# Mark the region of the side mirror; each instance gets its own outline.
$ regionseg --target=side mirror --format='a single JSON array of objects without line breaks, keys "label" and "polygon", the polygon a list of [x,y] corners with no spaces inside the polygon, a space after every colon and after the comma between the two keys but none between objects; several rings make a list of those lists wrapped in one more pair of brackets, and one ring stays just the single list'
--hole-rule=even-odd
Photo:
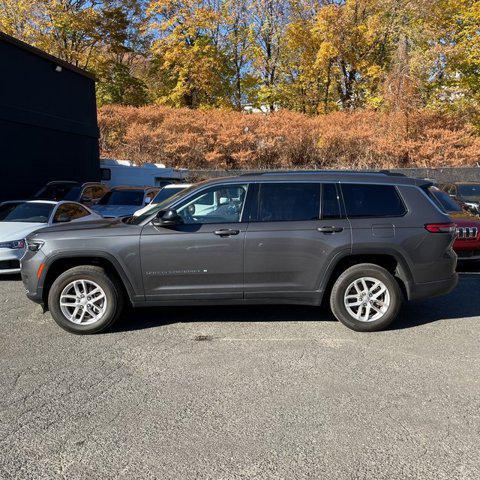
[{"label": "side mirror", "polygon": [[183,221],[177,211],[172,209],[172,210],[159,211],[154,219],[153,218],[152,224],[157,227],[168,227],[178,225],[184,222]]}]

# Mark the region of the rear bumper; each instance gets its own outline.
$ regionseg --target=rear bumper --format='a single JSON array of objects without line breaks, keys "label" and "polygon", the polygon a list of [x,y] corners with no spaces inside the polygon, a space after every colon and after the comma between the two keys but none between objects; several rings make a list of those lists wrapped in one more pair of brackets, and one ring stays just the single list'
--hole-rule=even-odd
[{"label": "rear bumper", "polygon": [[443,280],[431,282],[411,284],[409,294],[410,300],[415,300],[433,297],[450,293],[456,286],[458,282],[458,275],[456,272],[452,277]]},{"label": "rear bumper", "polygon": [[468,260],[480,260],[480,247],[477,247],[479,248],[468,250],[458,250],[456,251],[458,258],[459,261]]}]

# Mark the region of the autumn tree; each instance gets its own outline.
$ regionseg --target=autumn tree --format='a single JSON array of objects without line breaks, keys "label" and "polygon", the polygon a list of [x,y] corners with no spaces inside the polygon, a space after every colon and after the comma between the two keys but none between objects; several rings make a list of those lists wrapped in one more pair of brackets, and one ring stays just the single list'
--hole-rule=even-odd
[{"label": "autumn tree", "polygon": [[453,111],[457,114],[480,117],[480,0],[0,0],[0,30],[96,74],[99,104],[118,103],[137,106],[152,102],[192,108],[218,107],[241,110],[249,103],[271,111],[283,108],[299,111],[311,115],[339,110],[370,109],[409,113],[422,108]]},{"label": "autumn tree", "polygon": [[154,65],[152,72],[160,80],[157,84],[156,100],[161,103],[192,108],[208,106],[224,106],[230,104],[229,79],[231,74],[225,53],[219,46],[218,38],[221,13],[208,2],[200,0],[185,0],[180,2],[173,0],[153,0],[149,7],[149,12],[153,19],[152,27],[158,39],[153,43]]},{"label": "autumn tree", "polygon": [[253,34],[251,10],[252,3],[251,0],[226,0],[221,10],[224,21],[224,26],[222,40],[232,71],[232,100],[234,107],[240,111],[247,101],[248,95],[255,86],[256,82],[251,72],[251,64],[253,57]]},{"label": "autumn tree", "polygon": [[254,0],[251,7],[253,36],[253,58],[252,67],[259,82],[259,86],[256,103],[268,106],[271,112],[279,102],[278,91],[277,89],[280,77],[280,67],[281,57],[284,46],[284,36],[288,20],[288,11],[289,5],[286,0]]},{"label": "autumn tree", "polygon": [[142,0],[35,0],[28,2],[21,0],[0,0],[0,29],[38,47],[76,66],[93,71],[98,77],[99,104],[113,102],[128,104],[143,104],[146,100],[145,90],[140,79],[135,76],[135,62],[145,49],[145,39],[144,32],[146,17]]}]

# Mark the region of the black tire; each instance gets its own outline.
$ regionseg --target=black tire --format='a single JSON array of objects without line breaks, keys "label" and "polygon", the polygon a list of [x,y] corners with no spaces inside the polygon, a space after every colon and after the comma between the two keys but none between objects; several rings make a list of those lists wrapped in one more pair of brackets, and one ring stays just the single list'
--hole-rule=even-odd
[{"label": "black tire", "polygon": [[[97,266],[86,265],[74,267],[65,271],[53,282],[48,295],[48,304],[51,315],[57,324],[63,329],[75,334],[92,334],[101,332],[110,327],[117,319],[122,311],[124,303],[121,287],[116,279],[110,278],[103,268]],[[60,306],[60,296],[63,290],[67,285],[76,280],[89,280],[94,282],[103,289],[105,294],[107,303],[105,311],[102,317],[94,323],[86,325],[76,324],[69,320],[63,313]]]},{"label": "black tire", "polygon": [[[352,330],[363,332],[369,332],[382,330],[389,326],[396,318],[403,302],[403,294],[395,278],[385,269],[375,264],[364,263],[355,265],[347,269],[338,277],[333,286],[330,297],[330,306],[334,315],[339,321]],[[381,281],[387,289],[390,296],[390,304],[382,317],[376,320],[366,321],[359,320],[349,313],[344,303],[344,297],[347,289],[354,281],[363,277],[370,277]]]}]

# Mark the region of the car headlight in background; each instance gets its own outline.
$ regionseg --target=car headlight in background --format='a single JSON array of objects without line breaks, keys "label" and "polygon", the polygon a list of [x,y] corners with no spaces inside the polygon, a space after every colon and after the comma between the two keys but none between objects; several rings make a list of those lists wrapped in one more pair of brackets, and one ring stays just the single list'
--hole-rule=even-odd
[{"label": "car headlight in background", "polygon": [[26,242],[25,244],[25,240],[21,239],[23,240],[18,240],[7,242],[0,243],[0,248],[13,249],[21,249],[25,248]]},{"label": "car headlight in background", "polygon": [[44,242],[40,240],[26,240],[26,245],[29,251],[35,252],[39,250],[43,246]]}]

